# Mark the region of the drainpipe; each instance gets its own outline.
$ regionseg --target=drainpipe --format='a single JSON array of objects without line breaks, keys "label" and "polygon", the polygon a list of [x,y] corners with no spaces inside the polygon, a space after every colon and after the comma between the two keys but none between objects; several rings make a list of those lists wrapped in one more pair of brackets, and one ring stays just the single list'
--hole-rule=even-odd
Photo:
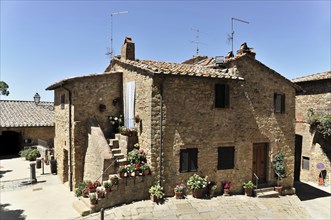
[{"label": "drainpipe", "polygon": [[163,150],[163,80],[160,85],[160,162],[159,166],[160,166],[159,181],[160,187],[162,184],[163,169],[162,171],[163,164],[163,156],[162,158]]},{"label": "drainpipe", "polygon": [[73,191],[73,187],[72,178],[73,174],[72,167],[72,117],[71,112],[72,106],[72,95],[71,90],[70,90],[62,85],[60,86],[68,92],[69,100],[69,134],[69,181],[70,191]]}]

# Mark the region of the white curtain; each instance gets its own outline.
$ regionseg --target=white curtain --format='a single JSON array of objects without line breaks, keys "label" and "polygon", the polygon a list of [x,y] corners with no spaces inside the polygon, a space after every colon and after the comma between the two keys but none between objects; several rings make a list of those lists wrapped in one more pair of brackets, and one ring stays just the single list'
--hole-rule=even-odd
[{"label": "white curtain", "polygon": [[133,129],[134,127],[134,111],[135,93],[135,81],[131,81],[126,83],[125,101],[124,110],[124,125],[128,128]]}]

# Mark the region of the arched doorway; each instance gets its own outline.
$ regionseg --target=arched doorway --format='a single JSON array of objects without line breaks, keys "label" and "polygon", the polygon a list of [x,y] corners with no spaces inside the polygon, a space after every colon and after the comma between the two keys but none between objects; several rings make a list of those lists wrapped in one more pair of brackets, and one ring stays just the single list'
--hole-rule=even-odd
[{"label": "arched doorway", "polygon": [[21,149],[21,147],[20,143],[21,137],[20,133],[12,131],[2,131],[2,133],[0,136],[0,154],[1,156],[12,155],[17,155]]}]

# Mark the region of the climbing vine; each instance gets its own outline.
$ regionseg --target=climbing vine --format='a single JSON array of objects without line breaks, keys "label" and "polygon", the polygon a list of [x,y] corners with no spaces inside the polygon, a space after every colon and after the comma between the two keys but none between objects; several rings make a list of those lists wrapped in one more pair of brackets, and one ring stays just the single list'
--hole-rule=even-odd
[{"label": "climbing vine", "polygon": [[311,108],[310,107],[307,111],[308,120],[308,124],[310,124],[310,131],[313,132],[315,131],[321,134],[324,138],[329,137],[331,136],[331,115],[329,114],[315,114],[314,110]]}]

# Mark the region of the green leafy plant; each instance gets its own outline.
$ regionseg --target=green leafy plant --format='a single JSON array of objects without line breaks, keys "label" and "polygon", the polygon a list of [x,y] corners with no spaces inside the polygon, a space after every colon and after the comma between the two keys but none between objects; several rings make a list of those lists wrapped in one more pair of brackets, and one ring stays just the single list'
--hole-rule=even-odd
[{"label": "green leafy plant", "polygon": [[243,187],[245,189],[252,189],[256,187],[251,180],[247,182],[244,182]]},{"label": "green leafy plant", "polygon": [[31,149],[26,149],[19,152],[19,154],[21,157],[25,157],[26,160],[32,161],[36,160],[37,157],[40,157],[40,154],[38,150],[33,148],[29,148]]},{"label": "green leafy plant", "polygon": [[277,179],[277,184],[279,187],[279,182],[282,178],[286,178],[287,176],[287,174],[285,168],[285,153],[282,151],[281,151],[277,153],[274,158],[273,165],[274,171],[276,175]]},{"label": "green leafy plant", "polygon": [[204,177],[200,177],[198,174],[192,174],[194,175],[190,176],[188,182],[187,180],[187,185],[190,190],[192,190],[201,189],[206,187],[208,182],[208,176]]},{"label": "green leafy plant", "polygon": [[127,168],[123,166],[120,166],[117,171],[117,173],[120,173],[118,174],[122,173],[123,174],[127,172]]},{"label": "green leafy plant", "polygon": [[310,107],[307,111],[308,121],[307,121],[310,126],[310,131],[313,132],[315,131],[321,134],[324,138],[329,137],[331,136],[331,115],[329,114],[315,114],[314,110],[311,108]]},{"label": "green leafy plant", "polygon": [[75,192],[76,197],[82,196],[82,190],[88,186],[88,183],[91,181],[85,180],[79,183],[77,188]]},{"label": "green leafy plant", "polygon": [[149,189],[149,192],[151,196],[155,196],[159,199],[162,199],[165,195],[163,191],[163,187],[162,187],[158,184],[153,186],[152,185]]},{"label": "green leafy plant", "polygon": [[143,149],[137,150],[138,149],[134,149],[128,153],[128,155],[127,159],[130,164],[142,164],[147,162],[146,155],[146,154]]},{"label": "green leafy plant", "polygon": [[123,115],[118,116],[112,115],[113,116],[109,116],[109,119],[110,123],[113,127],[113,132],[116,133],[120,132],[120,127],[123,126],[124,122],[124,120]]}]

